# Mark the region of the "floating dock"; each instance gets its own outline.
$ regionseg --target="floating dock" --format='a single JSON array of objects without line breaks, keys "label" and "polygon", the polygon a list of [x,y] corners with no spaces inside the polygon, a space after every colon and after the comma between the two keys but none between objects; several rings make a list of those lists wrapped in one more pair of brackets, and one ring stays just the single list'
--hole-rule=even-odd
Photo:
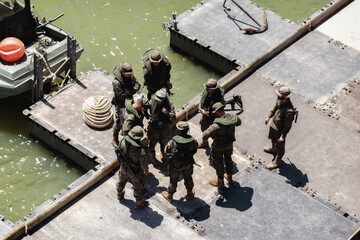
[{"label": "floating dock", "polygon": [[[175,239],[240,239],[290,239],[359,239],[360,192],[358,188],[360,164],[359,109],[360,93],[358,68],[360,59],[358,50],[316,29],[310,32],[307,24],[321,22],[349,1],[334,1],[301,26],[294,25],[268,11],[269,30],[259,35],[244,35],[218,1],[208,0],[179,16],[179,31],[171,30],[171,45],[190,53],[227,74],[220,81],[227,90],[226,96],[239,93],[243,99],[245,110],[241,117],[243,124],[236,129],[235,150],[233,156],[235,168],[234,178],[236,185],[221,193],[208,184],[208,180],[215,177],[215,170],[208,161],[209,150],[199,149],[195,156],[194,177],[196,198],[188,202],[184,198],[186,190],[181,179],[171,205],[159,194],[168,187],[167,163],[157,168],[150,165],[150,173],[146,178],[146,197],[150,203],[149,208],[139,211],[134,209],[135,202],[130,184],[126,188],[125,200],[117,201],[115,186],[118,176],[109,174],[118,167],[111,141],[112,129],[96,130],[87,126],[82,119],[82,104],[88,97],[98,95],[112,97],[112,75],[99,69],[86,73],[72,85],[53,97],[40,101],[23,113],[30,119],[30,133],[65,155],[88,171],[85,175],[28,215],[24,220],[16,223],[0,221],[0,236],[6,239],[82,239],[90,237],[94,239],[137,239],[141,238],[156,239],[168,238]],[[261,149],[270,142],[267,138],[268,128],[263,122],[275,102],[275,85],[285,83],[293,89],[292,101],[300,113],[298,122],[294,124],[287,140],[287,149],[281,169],[272,171],[264,170],[263,166],[273,160]],[[185,118],[190,124],[191,133],[196,139],[201,140],[199,115],[195,114],[200,94],[177,111],[178,119]],[[245,1],[240,1],[253,16],[262,16],[262,9]],[[231,6],[231,16],[241,19],[245,16]],[[343,10],[357,9],[354,1]],[[201,27],[200,23],[209,25],[212,29]],[[239,41],[247,51],[240,51]],[[224,24],[217,17],[227,20],[229,24]],[[281,31],[273,33],[276,25]],[[221,33],[216,36],[209,35],[214,32]],[[221,41],[238,41],[233,44]],[[356,10],[352,16],[358,16]],[[346,102],[353,102],[349,107]]]}]

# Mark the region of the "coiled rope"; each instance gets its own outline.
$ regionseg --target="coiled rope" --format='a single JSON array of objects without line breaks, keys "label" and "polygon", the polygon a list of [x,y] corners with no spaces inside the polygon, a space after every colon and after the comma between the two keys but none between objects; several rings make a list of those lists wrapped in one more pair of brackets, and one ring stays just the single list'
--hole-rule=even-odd
[{"label": "coiled rope", "polygon": [[99,128],[104,128],[108,126],[112,123],[113,119],[113,115],[111,111],[111,104],[108,98],[103,96],[92,96],[94,97],[90,97],[84,102],[82,107],[83,111],[83,118],[86,124],[92,127]]}]

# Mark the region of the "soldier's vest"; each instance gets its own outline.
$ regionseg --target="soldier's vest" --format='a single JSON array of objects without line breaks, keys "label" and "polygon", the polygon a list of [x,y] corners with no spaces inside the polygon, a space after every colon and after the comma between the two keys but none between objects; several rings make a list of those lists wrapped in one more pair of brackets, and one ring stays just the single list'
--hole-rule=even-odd
[{"label": "soldier's vest", "polygon": [[214,124],[218,124],[220,128],[215,132],[214,137],[214,141],[217,146],[224,145],[231,143],[235,141],[236,141],[235,134],[235,129],[237,121],[237,116],[234,114],[226,114],[221,117],[214,120]]},{"label": "soldier's vest", "polygon": [[212,105],[217,102],[223,102],[224,100],[224,90],[220,85],[214,92],[211,96],[209,94],[205,89],[201,97],[200,106],[202,109],[212,111]]},{"label": "soldier's vest", "polygon": [[188,135],[185,137],[177,135],[173,139],[173,140],[176,144],[176,148],[172,149],[172,156],[170,157],[170,161],[177,167],[179,168],[186,164],[191,163],[193,164],[194,162],[193,154],[191,154],[193,151],[194,144],[193,143],[195,140],[192,136]]},{"label": "soldier's vest", "polygon": [[153,95],[151,101],[151,105],[150,109],[151,113],[151,123],[157,125],[163,123],[170,123],[172,122],[169,116],[163,113],[162,113],[161,109],[164,107],[168,109],[170,111],[171,109],[170,104],[168,98],[167,98],[163,101],[161,105],[156,104],[155,95]]},{"label": "soldier's vest", "polygon": [[284,105],[283,106],[279,104],[278,108],[277,109],[274,114],[272,122],[270,126],[277,131],[281,131],[284,129],[285,125],[285,118],[290,116],[292,121],[294,117],[294,108],[292,103],[289,99],[288,102]]},{"label": "soldier's vest", "polygon": [[165,83],[165,82],[169,81],[170,77],[169,73],[171,69],[171,65],[168,59],[162,54],[161,53],[162,59],[155,71],[152,68],[151,61],[150,63],[149,55],[154,51],[153,49],[149,49],[149,50],[145,52],[142,58],[144,65],[144,66],[150,74],[152,76],[151,79],[150,85],[154,87],[156,89],[160,89]]},{"label": "soldier's vest", "polygon": [[130,167],[134,174],[138,173],[141,169],[139,162],[138,163],[137,158],[131,157],[131,152],[136,152],[140,151],[141,146],[133,140],[128,136],[125,136],[120,143],[120,148],[125,158],[126,156],[126,161],[129,167]]},{"label": "soldier's vest", "polygon": [[129,99],[125,101],[126,114],[133,114],[135,117],[134,123],[133,127],[138,126],[144,127],[143,126],[143,121],[144,115],[141,113],[140,113],[132,106],[133,102],[131,99]]}]

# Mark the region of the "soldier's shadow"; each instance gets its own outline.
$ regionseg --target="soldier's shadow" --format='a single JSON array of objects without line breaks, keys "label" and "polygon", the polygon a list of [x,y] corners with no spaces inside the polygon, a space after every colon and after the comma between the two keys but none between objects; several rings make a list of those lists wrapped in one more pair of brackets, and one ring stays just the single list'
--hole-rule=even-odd
[{"label": "soldier's shadow", "polygon": [[175,200],[171,203],[184,218],[189,221],[190,219],[194,219],[198,221],[202,221],[208,219],[210,216],[210,207],[206,202],[199,198],[195,196],[192,200],[188,201],[187,201],[184,196],[177,200]]},{"label": "soldier's shadow", "polygon": [[288,163],[287,163],[283,161],[279,169],[279,174],[287,178],[286,183],[290,184],[295,187],[304,187],[309,181],[306,173],[304,174],[301,170],[296,167],[296,165],[291,162],[289,158],[286,159],[290,162]]},{"label": "soldier's shadow", "polygon": [[240,187],[239,183],[235,182],[234,181],[233,186],[234,187],[228,189],[223,192],[222,197],[221,197],[216,201],[216,205],[221,207],[238,209],[236,210],[241,211],[245,211],[249,209],[252,205],[252,204],[251,200],[254,192],[253,188],[249,187]]},{"label": "soldier's shadow", "polygon": [[119,201],[121,202],[120,203],[129,208],[129,210],[131,214],[131,218],[137,221],[141,221],[149,227],[154,229],[159,226],[160,226],[162,221],[165,218],[156,211],[151,208],[151,204],[149,207],[139,210],[135,209],[135,203],[133,200],[127,199],[123,199]]}]

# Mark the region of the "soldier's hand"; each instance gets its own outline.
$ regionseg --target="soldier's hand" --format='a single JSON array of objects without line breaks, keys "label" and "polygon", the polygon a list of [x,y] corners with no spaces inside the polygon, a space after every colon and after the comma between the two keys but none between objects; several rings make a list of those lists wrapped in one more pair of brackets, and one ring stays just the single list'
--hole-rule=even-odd
[{"label": "soldier's hand", "polygon": [[267,125],[270,120],[270,118],[268,116],[265,121],[265,125]]},{"label": "soldier's hand", "polygon": [[168,114],[169,113],[167,108],[163,107],[161,111],[163,112],[161,113]]},{"label": "soldier's hand", "polygon": [[278,140],[279,144],[280,143],[285,141],[285,139],[282,135]]},{"label": "soldier's hand", "polygon": [[204,110],[200,107],[198,107],[198,112],[202,114],[203,116],[205,114],[205,110]]},{"label": "soldier's hand", "polygon": [[145,174],[143,175],[147,176],[149,172],[147,171],[143,173]]},{"label": "soldier's hand", "polygon": [[131,95],[131,93],[128,89],[124,88],[124,91],[126,95]]}]

